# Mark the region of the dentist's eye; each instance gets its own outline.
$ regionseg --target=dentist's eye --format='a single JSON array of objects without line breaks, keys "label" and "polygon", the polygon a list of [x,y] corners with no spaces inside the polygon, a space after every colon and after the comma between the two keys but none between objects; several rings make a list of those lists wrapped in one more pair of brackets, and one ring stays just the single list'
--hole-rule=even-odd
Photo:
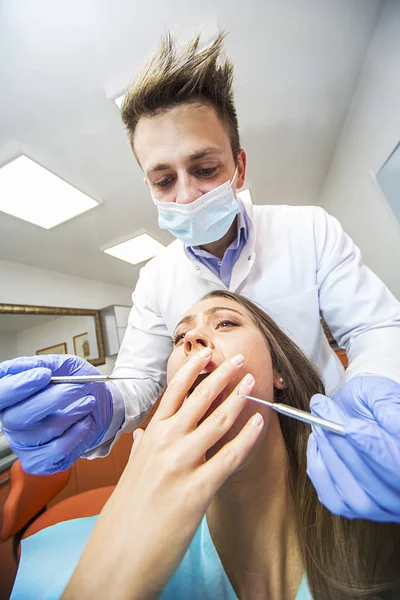
[{"label": "dentist's eye", "polygon": [[210,178],[216,173],[217,167],[211,167],[207,168],[202,168],[197,170],[197,175],[203,178]]},{"label": "dentist's eye", "polygon": [[153,185],[158,188],[163,189],[167,188],[173,181],[173,179],[172,177],[168,177],[158,182],[154,182]]}]

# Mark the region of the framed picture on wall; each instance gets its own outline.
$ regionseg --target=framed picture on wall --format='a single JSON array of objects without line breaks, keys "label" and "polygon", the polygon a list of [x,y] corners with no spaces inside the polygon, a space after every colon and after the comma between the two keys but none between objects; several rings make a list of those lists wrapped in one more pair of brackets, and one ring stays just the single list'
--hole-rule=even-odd
[{"label": "framed picture on wall", "polygon": [[84,333],[80,334],[73,337],[74,349],[74,354],[84,359],[88,359],[90,356],[90,347],[88,335],[88,331]]},{"label": "framed picture on wall", "polygon": [[56,345],[39,350],[36,351],[36,355],[47,354],[67,354],[67,345],[65,342]]}]

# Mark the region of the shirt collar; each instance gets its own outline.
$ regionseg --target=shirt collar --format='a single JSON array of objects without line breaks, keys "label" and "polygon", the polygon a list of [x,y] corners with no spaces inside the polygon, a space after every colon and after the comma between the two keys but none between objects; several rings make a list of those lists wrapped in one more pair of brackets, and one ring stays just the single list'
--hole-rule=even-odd
[{"label": "shirt collar", "polygon": [[[238,249],[242,235],[244,239],[244,243],[247,243],[248,238],[249,234],[249,221],[245,206],[244,205],[240,198],[236,198],[238,203],[240,211],[237,215],[237,234],[235,238],[231,244],[230,243],[229,249]],[[212,257],[213,255],[199,246],[191,246],[184,243],[184,249],[187,256],[192,259],[199,256],[208,257]]]}]

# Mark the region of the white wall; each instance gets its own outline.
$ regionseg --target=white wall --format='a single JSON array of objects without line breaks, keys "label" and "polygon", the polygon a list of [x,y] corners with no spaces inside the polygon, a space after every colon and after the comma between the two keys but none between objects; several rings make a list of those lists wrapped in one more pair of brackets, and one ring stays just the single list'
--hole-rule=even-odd
[{"label": "white wall", "polygon": [[[78,308],[98,309],[111,305],[131,305],[131,297],[133,289],[99,282],[71,276],[47,270],[8,261],[0,260],[0,303],[20,304]],[[103,374],[110,374],[116,357],[107,358],[105,365],[98,368]],[[14,350],[14,356],[18,356],[16,344]],[[9,346],[7,351],[13,349]]]},{"label": "white wall", "polygon": [[400,299],[400,227],[391,212],[386,201],[371,177],[370,172],[377,173],[400,139],[400,2],[396,0],[387,0],[384,5],[366,57],[350,108],[341,133],[329,171],[320,195],[320,204],[340,220],[344,228],[360,247],[365,261],[388,286],[395,295]]},{"label": "white wall", "polygon": [[17,352],[16,343],[16,338],[15,334],[11,333],[7,333],[3,332],[4,333],[0,333],[0,362],[18,356]]},{"label": "white wall", "polygon": [[74,348],[73,337],[82,333],[88,332],[90,351],[90,358],[98,358],[98,352],[95,333],[94,317],[86,316],[62,316],[47,322],[16,332],[17,348],[17,356],[26,356],[35,355],[37,351],[59,344],[66,343],[66,354],[74,354]]},{"label": "white wall", "polygon": [[76,277],[52,271],[8,261],[0,260],[0,303],[26,304],[35,305],[98,309],[114,304],[131,305],[131,297],[133,288],[119,286]]}]

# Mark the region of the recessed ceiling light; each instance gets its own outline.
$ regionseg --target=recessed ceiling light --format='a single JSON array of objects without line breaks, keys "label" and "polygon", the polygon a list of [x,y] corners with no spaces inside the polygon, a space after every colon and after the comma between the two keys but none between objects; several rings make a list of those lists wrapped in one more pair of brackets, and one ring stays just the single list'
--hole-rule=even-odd
[{"label": "recessed ceiling light", "polygon": [[104,250],[105,253],[130,263],[133,264],[137,264],[148,260],[156,255],[166,247],[145,233],[130,239],[124,242]]},{"label": "recessed ceiling light", "polygon": [[0,210],[15,217],[46,229],[50,229],[62,223],[99,205],[99,203],[22,154],[21,156],[0,168]]},{"label": "recessed ceiling light", "polygon": [[238,192],[239,199],[240,197],[242,201],[247,201],[251,203],[251,204],[253,203],[252,200],[251,193],[249,187]]},{"label": "recessed ceiling light", "polygon": [[114,100],[117,105],[119,109],[120,110],[121,110],[122,104],[124,100],[125,96],[125,94],[122,95]]},{"label": "recessed ceiling light", "polygon": [[380,187],[386,200],[389,205],[391,211],[400,224],[400,196],[399,192],[400,186],[400,143],[399,143],[385,162],[376,176],[376,182]]}]

